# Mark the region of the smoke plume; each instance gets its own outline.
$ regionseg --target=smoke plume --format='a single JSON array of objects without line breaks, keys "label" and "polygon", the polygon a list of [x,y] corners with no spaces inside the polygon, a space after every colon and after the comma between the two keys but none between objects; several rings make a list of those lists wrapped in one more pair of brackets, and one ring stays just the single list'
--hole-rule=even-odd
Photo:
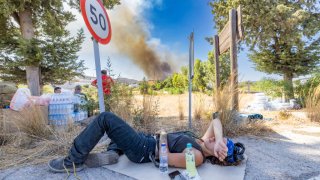
[{"label": "smoke plume", "polygon": [[131,0],[123,0],[121,5],[117,6],[111,13],[112,39],[112,43],[115,47],[119,53],[123,53],[137,65],[142,69],[148,78],[154,80],[163,79],[172,73],[172,69],[170,65],[172,61],[170,53],[161,51],[159,49],[160,44],[152,44],[149,31],[151,25],[147,23],[143,16],[143,12],[146,8],[150,8],[151,4],[144,0],[138,0],[134,2]]}]

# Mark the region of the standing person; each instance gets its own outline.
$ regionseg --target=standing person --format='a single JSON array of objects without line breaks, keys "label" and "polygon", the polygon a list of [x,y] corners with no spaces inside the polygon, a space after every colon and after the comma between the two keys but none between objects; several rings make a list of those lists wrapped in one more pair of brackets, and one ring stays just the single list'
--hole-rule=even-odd
[{"label": "standing person", "polygon": [[[114,82],[112,78],[111,77],[107,75],[107,71],[106,70],[102,70],[101,72],[102,76],[102,83],[103,91],[105,95],[110,95],[111,93],[111,86],[112,86]],[[91,85],[97,87],[98,87],[97,84],[97,79],[93,81],[92,81]]]},{"label": "standing person", "polygon": [[56,94],[60,94],[61,92],[61,87],[55,87],[54,90],[55,95]]},{"label": "standing person", "polygon": [[[102,88],[105,96],[104,97],[105,101],[106,111],[110,111],[111,109],[110,103],[111,97],[111,87],[114,83],[113,79],[109,76],[108,77],[107,72],[106,70],[102,70],[101,72],[102,76]],[[97,79],[93,81],[92,81],[91,85],[97,87],[98,87],[97,84]]]},{"label": "standing person", "polygon": [[[94,167],[116,163],[120,155],[124,153],[132,162],[138,163],[155,162],[152,157],[156,157],[159,153],[157,146],[159,139],[152,136],[137,132],[123,120],[119,117],[109,112],[102,113],[91,122],[88,127],[81,132],[75,139],[71,148],[67,156],[51,160],[48,164],[51,171],[56,172],[70,172],[82,170],[89,161],[90,167]],[[236,142],[233,147],[226,144],[232,141],[223,137],[222,125],[219,118],[213,119],[204,135],[198,139],[186,134],[185,132],[170,133],[167,135],[168,149],[168,164],[175,167],[182,168],[186,167],[185,153],[187,144],[191,142],[194,153],[196,166],[199,166],[204,163],[207,158],[214,158],[220,161],[227,161],[229,157],[235,158],[234,162],[241,162],[243,159],[244,146],[242,144],[239,148]],[[105,133],[106,133],[111,140],[111,142],[108,147],[107,152],[99,154],[89,154]],[[231,149],[234,151],[229,154]]]},{"label": "standing person", "polygon": [[80,97],[84,100],[87,101],[88,100],[86,94],[82,93],[82,89],[81,85],[77,85],[76,87],[75,85],[74,94],[75,95],[76,95]]},{"label": "standing person", "polygon": [[76,112],[79,112],[80,105],[84,105],[86,104],[88,100],[87,97],[83,92],[82,94],[82,89],[81,85],[76,85],[78,86],[75,86],[74,92],[74,96],[77,98],[76,101],[74,108],[75,113]]}]

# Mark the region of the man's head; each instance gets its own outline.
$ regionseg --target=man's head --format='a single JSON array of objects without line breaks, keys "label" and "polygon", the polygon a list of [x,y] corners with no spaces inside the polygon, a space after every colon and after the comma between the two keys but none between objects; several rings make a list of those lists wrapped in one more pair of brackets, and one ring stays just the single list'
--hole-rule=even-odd
[{"label": "man's head", "polygon": [[81,93],[82,89],[83,88],[79,85],[75,86],[75,88],[74,93],[77,94]]},{"label": "man's head", "polygon": [[55,87],[54,89],[54,93],[61,93],[61,87]]},{"label": "man's head", "polygon": [[101,73],[103,75],[107,75],[107,71],[106,70],[102,70]]}]

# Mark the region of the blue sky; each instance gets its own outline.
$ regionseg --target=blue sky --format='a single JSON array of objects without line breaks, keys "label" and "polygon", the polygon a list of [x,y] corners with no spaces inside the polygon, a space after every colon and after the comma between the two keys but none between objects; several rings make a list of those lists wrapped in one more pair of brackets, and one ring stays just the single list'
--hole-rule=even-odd
[{"label": "blue sky", "polygon": [[[188,61],[188,48],[189,46],[187,37],[194,29],[195,35],[195,58],[204,61],[207,59],[208,52],[214,48],[203,38],[211,36],[217,33],[214,27],[213,17],[209,4],[209,0],[137,0],[124,0],[120,6],[127,6],[131,8],[133,6],[133,11],[135,11],[137,16],[144,25],[150,41],[157,41],[159,46],[163,47],[172,53],[177,55],[178,59],[174,62],[177,70],[183,65],[187,65]],[[116,50],[111,39],[110,45],[104,46],[100,46],[101,62],[103,68],[106,61],[106,56],[110,56],[113,67],[114,73],[119,74],[123,77],[140,80],[145,76],[142,70],[131,61],[130,57],[127,57],[120,53],[122,51]],[[278,77],[276,76],[271,76],[254,70],[254,66],[249,60],[247,56],[248,51],[246,48],[238,54],[239,76],[239,81],[245,81],[249,80],[254,81],[259,80],[263,77]],[[88,30],[84,27],[84,24],[81,16],[77,14],[77,20],[76,25],[84,28],[87,37],[79,56],[80,59],[85,59],[86,66],[89,68],[86,72],[87,75],[93,75],[95,71],[92,47],[92,43],[89,37]],[[120,7],[116,7],[113,11],[108,11],[111,21],[111,27],[113,22],[119,20],[117,12]],[[113,29],[113,34],[118,32],[114,29]]]}]

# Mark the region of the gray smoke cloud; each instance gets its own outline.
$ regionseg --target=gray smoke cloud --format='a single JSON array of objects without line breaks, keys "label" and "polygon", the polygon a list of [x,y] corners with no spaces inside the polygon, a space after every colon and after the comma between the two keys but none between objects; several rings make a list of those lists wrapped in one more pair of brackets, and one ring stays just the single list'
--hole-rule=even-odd
[{"label": "gray smoke cloud", "polygon": [[144,0],[137,0],[133,2],[128,0],[124,0],[121,5],[117,6],[110,14],[112,21],[111,20],[112,28],[112,42],[116,49],[117,49],[118,53],[122,53],[130,59],[143,70],[146,75],[149,79],[156,80],[163,79],[172,73],[174,69],[172,64],[174,55],[160,49],[161,44],[154,43],[150,42],[151,37],[149,31],[151,25],[147,23],[143,16],[143,11],[151,6],[151,4]]}]

